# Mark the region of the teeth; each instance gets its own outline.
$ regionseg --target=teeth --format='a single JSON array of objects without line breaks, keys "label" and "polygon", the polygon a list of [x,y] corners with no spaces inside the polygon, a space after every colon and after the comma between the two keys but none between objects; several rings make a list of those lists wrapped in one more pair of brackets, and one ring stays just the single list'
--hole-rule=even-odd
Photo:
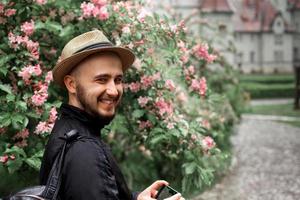
[{"label": "teeth", "polygon": [[115,102],[112,100],[101,100],[101,102],[108,104],[113,104]]}]

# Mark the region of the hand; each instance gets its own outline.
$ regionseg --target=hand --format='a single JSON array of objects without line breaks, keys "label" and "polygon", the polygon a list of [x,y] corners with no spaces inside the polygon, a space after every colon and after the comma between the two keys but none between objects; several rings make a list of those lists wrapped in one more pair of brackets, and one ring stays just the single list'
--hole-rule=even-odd
[{"label": "hand", "polygon": [[[163,186],[164,185],[169,185],[168,182],[167,182],[163,180],[160,180],[156,181],[151,185],[143,191],[138,195],[137,200],[155,200],[155,196],[157,195],[159,188]],[[183,200],[185,199],[181,197],[181,194],[177,194],[170,197],[165,200]]]},{"label": "hand", "polygon": [[180,195],[182,194],[178,193],[174,195],[164,200],[186,200]]}]

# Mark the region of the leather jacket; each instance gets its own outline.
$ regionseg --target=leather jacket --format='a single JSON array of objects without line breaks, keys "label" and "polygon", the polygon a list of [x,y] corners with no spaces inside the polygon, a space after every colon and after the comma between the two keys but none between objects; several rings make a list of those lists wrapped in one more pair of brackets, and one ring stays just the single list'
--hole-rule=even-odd
[{"label": "leather jacket", "polygon": [[63,140],[59,138],[72,129],[77,129],[80,135],[86,136],[89,140],[79,140],[69,147],[65,156],[62,174],[62,181],[59,194],[59,198],[63,200],[94,200],[98,199],[105,200],[135,200],[138,193],[131,193],[128,188],[121,171],[120,170],[111,153],[110,148],[100,139],[100,131],[108,122],[102,120],[96,117],[93,117],[84,111],[76,107],[63,103],[46,147],[42,162],[40,172],[40,184],[45,185],[47,181],[49,173],[56,156],[63,145]]}]

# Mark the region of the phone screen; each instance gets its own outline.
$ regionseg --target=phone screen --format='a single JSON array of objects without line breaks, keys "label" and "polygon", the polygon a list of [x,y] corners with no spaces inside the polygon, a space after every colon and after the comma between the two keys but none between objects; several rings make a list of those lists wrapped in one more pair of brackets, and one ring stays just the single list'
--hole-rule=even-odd
[{"label": "phone screen", "polygon": [[162,186],[158,192],[157,196],[156,194],[156,199],[159,200],[163,200],[178,193],[177,191],[169,186]]}]

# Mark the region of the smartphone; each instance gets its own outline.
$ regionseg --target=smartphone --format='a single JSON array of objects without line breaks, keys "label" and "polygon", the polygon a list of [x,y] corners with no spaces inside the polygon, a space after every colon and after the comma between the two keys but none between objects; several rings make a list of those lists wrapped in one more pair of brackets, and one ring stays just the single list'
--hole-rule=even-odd
[{"label": "smartphone", "polygon": [[158,200],[163,200],[176,194],[179,193],[179,192],[172,188],[172,187],[164,185],[164,186],[161,187],[158,192],[155,198]]}]

